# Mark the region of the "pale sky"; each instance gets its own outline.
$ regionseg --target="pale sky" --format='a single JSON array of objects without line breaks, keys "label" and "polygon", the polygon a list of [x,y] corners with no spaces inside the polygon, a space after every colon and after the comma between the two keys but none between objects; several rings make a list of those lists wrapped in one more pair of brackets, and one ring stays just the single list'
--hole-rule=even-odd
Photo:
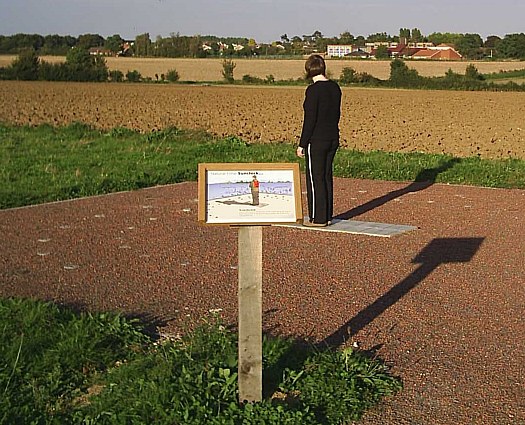
[{"label": "pale sky", "polygon": [[173,33],[184,35],[210,35],[254,38],[258,42],[268,42],[280,40],[281,35],[287,34],[289,38],[311,34],[318,29],[326,37],[338,36],[347,30],[355,36],[386,32],[391,35],[398,35],[400,28],[418,28],[424,36],[434,32],[479,33],[483,39],[490,35],[504,36],[508,34],[525,32],[525,0],[300,0],[59,0],[0,0],[0,35],[10,35],[18,33],[54,34],[75,36],[88,33],[99,34],[105,38],[116,33],[126,39],[134,39],[137,34],[149,33],[152,40],[157,36],[165,37]]}]

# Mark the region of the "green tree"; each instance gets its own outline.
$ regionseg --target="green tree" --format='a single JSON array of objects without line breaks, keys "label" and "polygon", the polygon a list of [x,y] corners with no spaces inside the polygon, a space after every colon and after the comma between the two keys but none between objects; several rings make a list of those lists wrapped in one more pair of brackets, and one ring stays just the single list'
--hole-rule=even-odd
[{"label": "green tree", "polygon": [[414,28],[411,32],[411,38],[410,36],[411,41],[416,43],[419,42],[423,41],[423,36],[421,32],[418,28]]},{"label": "green tree", "polygon": [[149,33],[145,33],[140,35],[136,36],[135,40],[134,49],[134,53],[138,56],[146,57],[152,54],[151,44],[152,45]]},{"label": "green tree", "polygon": [[349,67],[344,67],[342,70],[339,80],[340,84],[350,84],[356,82],[356,72],[353,68]]},{"label": "green tree", "polygon": [[395,87],[406,87],[417,86],[420,82],[421,78],[415,69],[411,69],[407,66],[403,60],[399,59],[395,59],[391,62],[390,69],[391,67],[389,82]]},{"label": "green tree", "polygon": [[108,77],[108,70],[105,61],[103,57],[90,55],[88,50],[79,47],[75,47],[70,50],[66,56],[66,66],[68,74],[68,79],[75,81],[106,81]]},{"label": "green tree", "polygon": [[483,44],[483,49],[482,49],[485,57],[493,58],[499,56],[497,49],[501,39],[499,36],[492,35],[487,37],[487,38]]},{"label": "green tree", "polygon": [[366,42],[364,36],[360,35],[356,37],[355,41],[355,45],[358,47],[364,47]]},{"label": "green tree", "polygon": [[483,45],[486,48],[492,49],[496,49],[497,48],[500,41],[501,41],[501,37],[494,35],[489,35]]},{"label": "green tree", "polygon": [[76,46],[77,47],[88,50],[89,49],[93,47],[100,47],[104,46],[104,38],[98,34],[83,34],[78,37],[78,42]]},{"label": "green tree", "polygon": [[455,45],[462,36],[462,34],[452,33],[443,33],[438,32],[434,33],[431,33],[431,34],[427,36],[428,41],[431,42],[436,45],[443,44],[451,44]]},{"label": "green tree", "polygon": [[469,64],[466,68],[465,77],[470,80],[484,80],[484,77],[473,64]]},{"label": "green tree", "polygon": [[507,35],[499,42],[498,47],[498,51],[504,58],[521,59],[525,59],[525,33],[516,34]]},{"label": "green tree", "polygon": [[367,41],[370,42],[386,42],[390,41],[391,37],[385,32],[380,33],[371,34],[367,37]]},{"label": "green tree", "polygon": [[41,49],[40,52],[41,55],[66,55],[67,51],[72,47],[76,45],[78,41],[75,37],[69,36],[59,36],[61,35],[46,35],[44,38],[44,44]]},{"label": "green tree", "polygon": [[381,46],[378,46],[375,52],[375,58],[378,59],[388,59],[390,55],[387,46],[383,45],[379,45]]},{"label": "green tree", "polygon": [[339,40],[340,44],[350,45],[354,43],[355,41],[355,37],[348,31],[344,31],[346,32],[341,33],[339,37]]},{"label": "green tree", "polygon": [[407,43],[411,40],[411,30],[407,28],[401,28],[399,32],[399,35],[400,41]]},{"label": "green tree", "polygon": [[304,45],[302,38],[296,35],[297,36],[293,36],[291,41],[292,45],[292,54],[297,55],[297,54],[301,54],[303,49],[303,43]]},{"label": "green tree", "polygon": [[0,41],[0,53],[7,54],[19,54],[22,50],[31,49],[38,51],[40,50],[44,43],[44,39],[41,35],[35,34],[17,34],[10,36],[1,36]]},{"label": "green tree", "polygon": [[49,63],[42,60],[39,69],[39,79],[46,81],[66,81],[70,80],[68,71],[67,64],[62,62],[58,63]]},{"label": "green tree", "polygon": [[324,38],[322,32],[318,30],[316,30],[311,36],[313,42],[315,43],[320,39]]},{"label": "green tree", "polygon": [[117,53],[122,50],[122,48],[124,41],[120,35],[116,34],[109,37],[105,40],[104,47],[109,50],[116,54]]},{"label": "green tree", "polygon": [[196,35],[188,38],[188,52],[189,56],[194,57],[199,57],[201,52],[202,52],[202,42],[201,37],[200,35]]},{"label": "green tree", "polygon": [[479,34],[464,34],[456,40],[455,46],[459,53],[465,57],[469,59],[478,59],[481,57],[482,53],[483,40]]},{"label": "green tree", "polygon": [[26,49],[21,52],[17,59],[16,58],[8,69],[8,74],[12,79],[23,80],[37,80],[39,76],[39,69],[40,61],[38,55],[34,49],[30,48],[31,49]]}]

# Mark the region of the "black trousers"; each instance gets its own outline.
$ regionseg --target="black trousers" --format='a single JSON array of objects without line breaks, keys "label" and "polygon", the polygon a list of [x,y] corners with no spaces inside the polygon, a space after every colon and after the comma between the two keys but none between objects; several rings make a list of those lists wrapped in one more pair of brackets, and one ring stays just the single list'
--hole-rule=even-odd
[{"label": "black trousers", "polygon": [[333,161],[337,150],[339,146],[339,140],[334,140],[330,141],[317,141],[309,144],[305,151],[306,180],[308,204],[308,209],[310,220],[316,223],[326,223],[332,220],[333,212]]}]

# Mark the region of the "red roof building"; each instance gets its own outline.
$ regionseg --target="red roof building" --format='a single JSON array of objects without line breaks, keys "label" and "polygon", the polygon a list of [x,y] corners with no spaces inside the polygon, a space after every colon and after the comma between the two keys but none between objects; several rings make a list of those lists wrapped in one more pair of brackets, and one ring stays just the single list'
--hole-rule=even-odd
[{"label": "red roof building", "polygon": [[413,59],[419,59],[442,60],[459,60],[463,59],[462,55],[457,52],[454,48],[449,45],[442,44],[436,47],[428,48],[419,50],[410,57]]}]

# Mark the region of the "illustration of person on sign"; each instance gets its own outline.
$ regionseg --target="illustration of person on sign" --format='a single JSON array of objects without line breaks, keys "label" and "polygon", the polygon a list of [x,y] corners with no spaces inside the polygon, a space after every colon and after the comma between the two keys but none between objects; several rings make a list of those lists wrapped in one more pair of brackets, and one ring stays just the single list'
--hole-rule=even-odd
[{"label": "illustration of person on sign", "polygon": [[250,183],[250,187],[252,198],[252,205],[256,206],[259,205],[259,182],[256,175],[253,175],[253,179]]}]

